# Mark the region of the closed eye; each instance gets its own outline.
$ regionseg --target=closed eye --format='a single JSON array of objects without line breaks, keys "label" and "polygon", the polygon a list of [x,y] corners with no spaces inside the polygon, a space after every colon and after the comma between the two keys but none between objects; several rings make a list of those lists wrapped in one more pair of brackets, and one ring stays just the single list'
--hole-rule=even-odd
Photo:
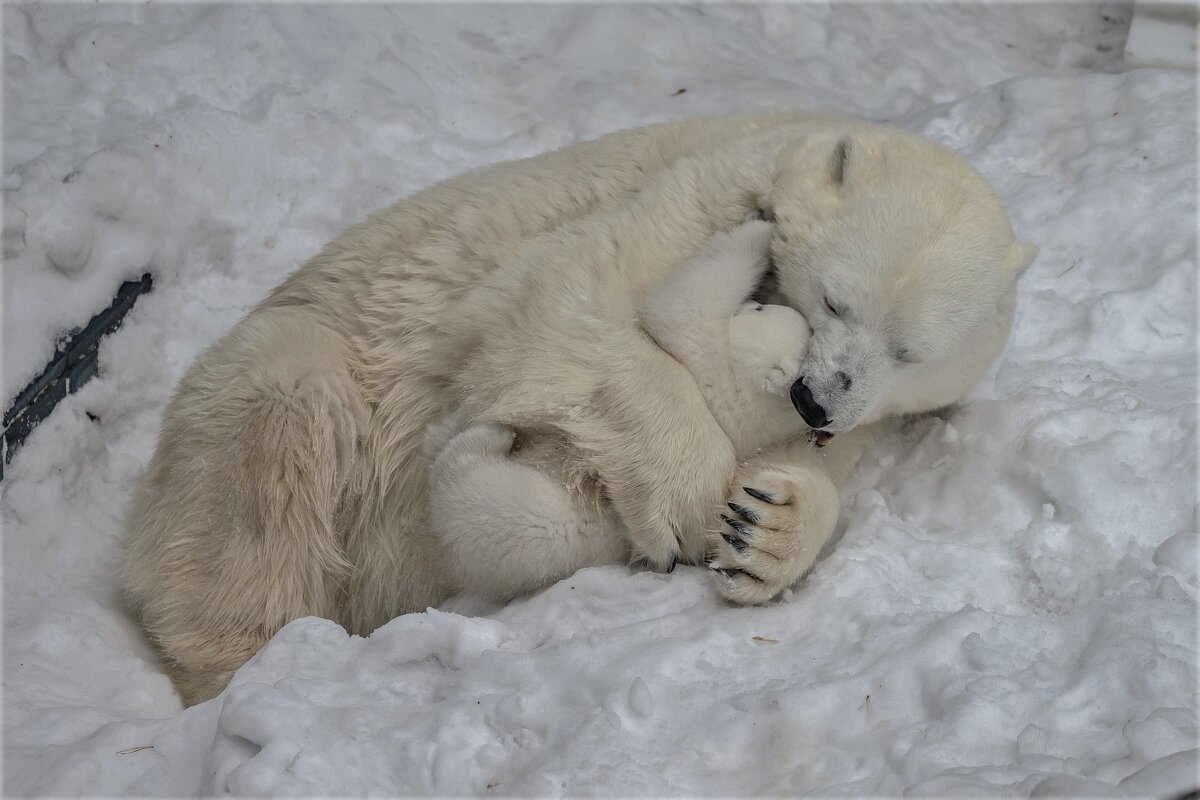
[{"label": "closed eye", "polygon": [[913,364],[918,363],[919,359],[909,350],[903,347],[898,347],[893,351],[892,356],[896,361],[905,364]]},{"label": "closed eye", "polygon": [[841,315],[838,308],[833,305],[827,296],[825,296],[824,301],[826,307],[829,311],[832,314],[836,317],[840,317]]}]

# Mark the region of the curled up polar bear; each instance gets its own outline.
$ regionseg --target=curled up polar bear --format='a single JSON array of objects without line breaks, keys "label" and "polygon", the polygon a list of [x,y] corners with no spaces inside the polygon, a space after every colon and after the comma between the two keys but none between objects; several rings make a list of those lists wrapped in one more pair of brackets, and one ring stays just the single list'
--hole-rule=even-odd
[{"label": "curled up polar bear", "polygon": [[[1036,251],[1016,242],[1002,204],[981,176],[953,152],[919,136],[863,121],[796,114],[689,119],[620,132],[563,150],[473,172],[418,192],[347,230],[283,283],[191,365],[166,410],[158,445],[133,499],[123,564],[127,596],[187,703],[210,698],[284,624],[303,615],[323,615],[362,635],[399,614],[433,607],[478,578],[511,591],[502,539],[473,554],[452,552],[437,533],[426,431],[448,417],[517,430],[512,462],[550,461],[569,485],[603,493],[598,511],[619,522],[619,544],[657,569],[715,559],[714,589],[743,604],[771,598],[804,573],[835,526],[839,478],[876,421],[892,415],[934,409],[956,401],[1002,351],[1014,315],[1017,279]],[[831,442],[821,451],[796,435],[743,459],[737,416],[710,404],[701,380],[639,318],[648,296],[723,233],[757,213],[770,223],[770,263],[756,297],[800,312],[813,333],[796,347],[799,373],[787,391],[791,412]]]}]

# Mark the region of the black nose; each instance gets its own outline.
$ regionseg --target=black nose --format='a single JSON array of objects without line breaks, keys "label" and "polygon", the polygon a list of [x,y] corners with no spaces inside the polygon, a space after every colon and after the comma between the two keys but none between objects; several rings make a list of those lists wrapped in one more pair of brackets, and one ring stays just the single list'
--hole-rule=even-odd
[{"label": "black nose", "polygon": [[804,384],[804,378],[800,377],[792,386],[790,390],[790,397],[793,404],[807,424],[814,429],[822,428],[829,423],[829,419],[824,408],[816,403],[809,388]]}]

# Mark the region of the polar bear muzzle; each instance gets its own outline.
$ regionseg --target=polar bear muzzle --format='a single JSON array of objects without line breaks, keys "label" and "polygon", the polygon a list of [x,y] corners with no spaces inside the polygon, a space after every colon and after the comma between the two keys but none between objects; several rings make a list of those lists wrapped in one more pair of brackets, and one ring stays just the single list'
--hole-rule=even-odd
[{"label": "polar bear muzzle", "polygon": [[815,430],[825,427],[831,421],[824,407],[817,403],[809,387],[804,382],[806,377],[802,376],[793,383],[790,392],[790,398],[794,406],[808,425]]}]

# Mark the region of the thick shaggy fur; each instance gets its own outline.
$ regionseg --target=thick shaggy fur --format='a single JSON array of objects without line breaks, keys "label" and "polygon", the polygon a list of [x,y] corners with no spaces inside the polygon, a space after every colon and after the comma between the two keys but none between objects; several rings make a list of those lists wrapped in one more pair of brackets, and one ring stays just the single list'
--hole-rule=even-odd
[{"label": "thick shaggy fur", "polygon": [[757,303],[753,300],[770,267],[770,247],[775,227],[764,221],[750,221],[728,233],[718,233],[700,253],[653,288],[641,303],[640,324],[649,336],[691,373],[717,422],[741,458],[808,430],[789,400],[791,386],[800,376],[800,364],[807,353],[810,330],[805,318],[789,306]]},{"label": "thick shaggy fur", "polygon": [[[644,555],[630,551],[630,537],[604,495],[602,484],[568,443],[527,430],[519,442],[516,429],[494,423],[469,423],[459,411],[431,428],[426,441],[433,464],[429,480],[430,524],[438,540],[449,579],[456,588],[502,602],[542,587],[585,567]],[[703,250],[647,293],[638,312],[641,326],[656,343],[690,372],[716,420],[740,459],[771,445],[782,444],[808,429],[788,398],[811,334],[806,320],[791,307],[758,303],[752,299],[768,270],[773,225],[752,220],[728,233],[717,233]],[[740,546],[730,531],[713,531],[711,551],[720,535]]]},{"label": "thick shaggy fur", "polygon": [[[1011,323],[1015,279],[1033,253],[1015,244],[1001,204],[980,177],[952,153],[919,137],[852,120],[778,115],[688,120],[623,132],[537,158],[483,169],[420,192],[350,229],[284,282],[191,368],[168,407],[158,448],[138,489],[130,520],[125,577],[129,596],[189,704],[214,696],[237,668],[289,619],[316,613],[365,634],[395,615],[437,604],[454,590],[446,555],[429,525],[425,429],[456,408],[469,420],[552,432],[598,480],[635,549],[656,566],[701,561],[709,548],[713,511],[729,493],[758,519],[749,555],[721,550],[717,586],[727,597],[746,603],[768,598],[804,572],[834,525],[838,498],[826,468],[805,449],[781,449],[739,468],[733,446],[714,418],[690,373],[641,330],[635,309],[647,292],[711,238],[761,208],[776,220],[777,300],[801,311],[816,332],[802,370],[811,368],[812,392],[841,432],[890,413],[931,409],[955,400],[1002,348]],[[836,281],[848,314],[835,321],[820,316],[823,275]],[[902,347],[903,367],[884,360],[884,340]],[[838,373],[854,371],[853,391]]]}]

